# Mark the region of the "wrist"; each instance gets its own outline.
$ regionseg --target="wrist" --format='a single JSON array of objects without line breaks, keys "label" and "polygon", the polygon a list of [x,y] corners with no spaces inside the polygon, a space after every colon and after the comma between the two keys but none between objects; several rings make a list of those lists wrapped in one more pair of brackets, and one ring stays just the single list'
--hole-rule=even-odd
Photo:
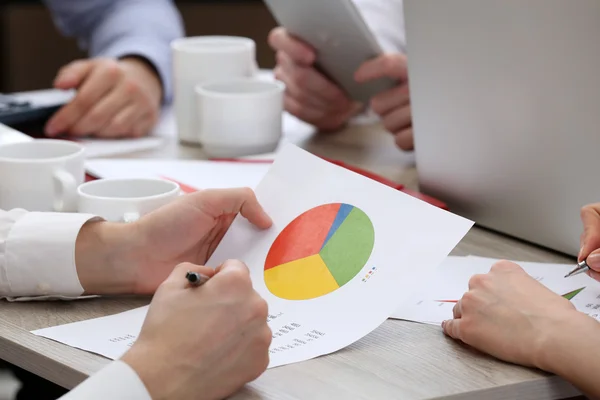
[{"label": "wrist", "polygon": [[545,327],[544,332],[540,335],[540,339],[535,351],[534,364],[539,369],[564,377],[573,368],[573,363],[577,363],[578,347],[582,344],[581,337],[586,337],[590,329],[592,335],[597,335],[598,322],[594,319],[585,314],[574,309],[563,313],[557,316],[552,323]]},{"label": "wrist", "polygon": [[135,247],[132,241],[136,236],[129,232],[134,226],[103,221],[90,221],[83,225],[78,235],[76,243],[75,256],[77,272],[80,282],[86,294],[131,294],[135,285],[135,272],[136,264],[133,256]]},{"label": "wrist", "polygon": [[179,385],[177,373],[173,374],[173,365],[164,361],[169,357],[168,353],[161,357],[156,355],[161,352],[154,346],[146,347],[138,341],[122,356],[121,360],[130,366],[136,373],[146,388],[153,400],[167,400],[175,397],[176,391]]}]

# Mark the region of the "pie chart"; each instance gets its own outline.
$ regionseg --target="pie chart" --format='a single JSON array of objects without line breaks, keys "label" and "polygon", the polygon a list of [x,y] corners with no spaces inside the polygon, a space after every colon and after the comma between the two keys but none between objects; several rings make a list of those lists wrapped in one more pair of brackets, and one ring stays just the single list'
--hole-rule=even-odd
[{"label": "pie chart", "polygon": [[285,227],[273,243],[266,258],[264,270],[265,285],[271,293],[280,298],[290,300],[306,300],[316,298],[335,291],[349,282],[363,269],[371,255],[374,243],[374,230],[371,220],[362,210],[349,204],[339,203],[331,203],[315,207],[301,214]]}]

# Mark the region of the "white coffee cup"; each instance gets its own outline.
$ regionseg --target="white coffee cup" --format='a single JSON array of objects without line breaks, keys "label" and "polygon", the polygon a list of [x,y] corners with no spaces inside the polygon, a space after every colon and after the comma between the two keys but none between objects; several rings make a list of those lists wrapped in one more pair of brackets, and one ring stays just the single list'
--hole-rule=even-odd
[{"label": "white coffee cup", "polygon": [[144,215],[169,203],[180,195],[180,188],[178,184],[167,180],[144,178],[111,178],[87,182],[79,186],[78,190],[79,202],[79,212],[93,214],[112,222],[134,222]]},{"label": "white coffee cup", "polygon": [[254,77],[258,71],[255,56],[255,42],[249,38],[228,36],[202,36],[176,39],[171,44],[173,60],[174,88],[174,105],[180,142],[191,144],[201,144],[202,140],[198,133],[197,117],[195,104],[194,87],[207,81],[224,78]]},{"label": "white coffee cup", "polygon": [[282,135],[283,100],[285,85],[278,81],[266,81],[248,78],[237,79],[209,82],[196,87],[197,103],[200,130],[205,153],[210,157],[234,157],[271,152],[277,147]]},{"label": "white coffee cup", "polygon": [[23,208],[30,211],[57,212],[75,212],[77,208],[77,187],[84,181],[85,173],[84,166],[85,152],[83,147],[75,142],[52,139],[41,139],[0,145],[0,209],[9,210],[15,208]]}]

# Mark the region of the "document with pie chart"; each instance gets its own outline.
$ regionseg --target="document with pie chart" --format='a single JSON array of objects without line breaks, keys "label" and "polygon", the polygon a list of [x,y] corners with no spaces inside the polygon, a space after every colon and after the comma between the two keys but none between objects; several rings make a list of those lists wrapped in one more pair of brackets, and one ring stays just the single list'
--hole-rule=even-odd
[{"label": "document with pie chart", "polygon": [[417,285],[427,281],[435,269],[446,257],[472,226],[472,222],[367,178],[332,164],[292,145],[286,145],[255,191],[258,199],[273,221],[272,228],[260,231],[241,216],[237,217],[208,262],[210,266],[216,267],[228,259],[240,259],[248,265],[254,289],[267,301],[269,308],[268,323],[274,335],[270,351],[270,368],[301,361],[335,352],[363,338],[383,323],[414,290]]},{"label": "document with pie chart", "polygon": [[[260,230],[238,215],[206,264],[216,268],[229,258],[243,260],[249,269],[252,286],[269,304],[267,321],[272,332],[269,368],[305,361],[320,356],[345,357],[334,353],[360,340],[365,340],[363,346],[379,346],[372,341],[402,340],[401,334],[395,337],[367,336],[384,322],[403,304],[413,304],[415,290],[435,282],[434,273],[450,252],[471,228],[472,222],[324,160],[294,146],[285,144],[276,160],[255,190],[257,198],[274,223],[269,229]],[[121,357],[137,339],[147,312],[148,306],[113,315],[37,330],[35,334],[114,359]],[[582,302],[587,292],[576,287],[565,295]],[[244,215],[252,212],[245,207]]]}]

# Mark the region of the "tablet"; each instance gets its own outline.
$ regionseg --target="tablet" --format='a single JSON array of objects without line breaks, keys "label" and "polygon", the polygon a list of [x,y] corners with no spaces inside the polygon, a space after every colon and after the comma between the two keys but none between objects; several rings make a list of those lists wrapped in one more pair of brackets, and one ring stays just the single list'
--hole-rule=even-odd
[{"label": "tablet", "polygon": [[306,42],[316,49],[317,55],[316,67],[325,75],[340,86],[352,99],[366,104],[374,95],[398,85],[392,78],[384,78],[361,84],[357,83],[354,79],[354,73],[365,61],[375,58],[383,53],[377,41],[363,19],[360,13],[351,0],[265,0],[266,4],[279,24],[286,28],[288,32]]}]

